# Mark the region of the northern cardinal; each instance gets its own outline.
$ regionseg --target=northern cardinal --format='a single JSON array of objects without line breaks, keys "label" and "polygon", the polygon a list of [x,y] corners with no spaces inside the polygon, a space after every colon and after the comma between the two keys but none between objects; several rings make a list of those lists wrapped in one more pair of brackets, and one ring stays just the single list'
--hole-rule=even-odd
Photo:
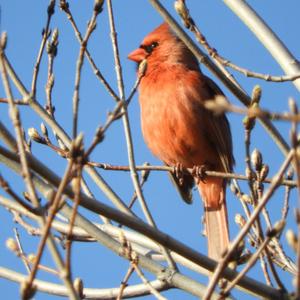
[{"label": "northern cardinal", "polygon": [[[127,58],[140,64],[145,58],[147,62],[147,69],[141,80],[139,88],[139,99],[141,110],[141,121],[143,136],[152,153],[169,166],[181,166],[187,168],[192,168],[196,166],[205,166],[217,171],[231,172],[234,162],[230,126],[224,114],[217,116],[203,107],[206,101],[214,101],[218,95],[224,95],[218,86],[201,72],[197,59],[185,45],[171,30],[168,24],[164,23],[144,38],[140,47],[129,54]],[[229,235],[225,194],[226,190],[226,180],[214,177],[210,177],[200,180],[184,173],[180,178],[171,173],[171,177],[182,197],[188,203],[192,203],[192,189],[195,183],[204,202],[206,232],[208,240],[208,255],[217,261],[228,247]]]}]

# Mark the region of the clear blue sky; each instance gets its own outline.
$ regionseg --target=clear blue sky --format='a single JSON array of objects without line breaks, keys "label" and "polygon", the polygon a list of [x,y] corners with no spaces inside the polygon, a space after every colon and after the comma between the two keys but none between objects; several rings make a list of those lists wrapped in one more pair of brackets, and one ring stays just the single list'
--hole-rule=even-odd
[{"label": "clear blue sky", "polygon": [[[255,71],[279,76],[284,73],[270,55],[247,28],[226,6],[222,1],[211,0],[209,1],[187,1],[194,18],[211,45],[218,50],[221,55],[242,66]],[[42,29],[45,25],[48,1],[24,0],[1,0],[1,31],[6,31],[8,35],[7,55],[27,88],[30,88],[33,68],[40,45]],[[181,201],[166,174],[152,172],[145,188],[145,195],[160,229],[192,247],[205,253],[205,241],[201,236],[201,226],[202,204],[196,191],[194,204],[190,207]],[[79,46],[72,29],[64,13],[57,8],[50,27],[59,29],[59,42],[58,55],[55,61],[55,84],[53,96],[57,120],[71,136],[72,126],[72,100],[74,85],[74,73],[79,50]],[[134,64],[126,58],[129,52],[136,48],[145,35],[162,22],[161,18],[147,1],[133,0],[127,1],[115,0],[114,7],[125,86],[127,95],[134,83],[136,77]],[[112,254],[100,245],[75,245],[73,259],[77,261],[74,270],[76,276],[83,277],[86,287],[118,287],[125,274],[128,263]],[[79,130],[84,133],[86,146],[90,144],[96,127],[104,123],[108,112],[112,110],[115,104],[101,84],[95,78],[88,63],[84,62],[80,100]],[[254,0],[250,3],[282,40],[296,57],[300,58],[299,23],[300,2],[296,0],[280,1],[262,1]],[[90,39],[89,48],[95,61],[116,92],[117,90],[116,78],[110,40],[107,7],[104,5],[104,12],[98,17],[97,28]],[[262,107],[279,112],[288,109],[288,97],[294,97],[299,104],[299,93],[291,83],[268,83],[233,73],[248,94],[257,83],[263,88]],[[39,239],[30,236],[19,226],[11,221],[11,215],[0,206],[0,218],[3,225],[0,236],[0,265],[26,273],[22,263],[5,248],[5,240],[13,234],[13,227],[19,228],[23,245],[27,253],[34,252]],[[92,160],[114,164],[128,165],[122,122],[118,121],[110,129],[104,141],[92,155]],[[141,164],[146,161],[156,165],[161,164],[150,152],[145,145],[141,134],[137,96],[136,95],[129,108],[129,114],[135,150],[136,163]],[[266,163],[271,164],[270,174],[274,174],[282,162],[283,156],[261,127],[257,125],[251,147],[261,149]],[[237,173],[244,173],[244,136],[241,116],[228,114],[232,130]],[[103,176],[125,201],[129,201],[133,192],[133,188],[129,174],[103,171]],[[70,6],[81,32],[85,32],[86,24],[92,13],[93,1],[70,1]],[[62,175],[66,164],[52,152],[37,144],[33,144],[33,151],[43,162],[48,163],[58,174]],[[234,222],[235,213],[243,211],[239,203],[229,192],[228,199],[230,226],[233,237],[238,229]],[[42,104],[46,103],[44,89],[47,72],[47,59],[44,55],[38,83],[37,99]],[[18,286],[0,278],[0,287],[3,299],[18,299]],[[38,128],[41,121],[29,108],[22,108],[21,117],[25,128],[34,127]],[[280,190],[269,205],[274,222],[280,217],[284,190]],[[9,180],[14,180],[16,189],[21,193],[23,187],[21,181],[0,164],[0,172]],[[176,291],[164,293],[168,299],[193,299],[189,295]],[[12,128],[5,105],[0,104],[0,119]],[[289,127],[284,122],[275,123],[288,141]],[[220,85],[230,101],[235,104],[240,105],[237,99],[214,78]],[[109,204],[107,199],[92,185],[93,192],[99,200]],[[291,288],[291,276],[286,273],[281,273],[283,281]],[[175,17],[173,1],[163,1]],[[288,228],[294,226],[293,211],[290,211]],[[37,294],[35,299],[55,299],[44,294]],[[47,253],[42,263],[54,265]],[[296,200],[295,194],[291,201],[290,206],[295,208]],[[261,270],[257,268],[249,274],[257,278],[257,272]],[[41,278],[55,280],[55,278],[41,274]],[[0,84],[0,97],[4,96],[3,88]],[[203,66],[202,70],[209,76],[209,72]],[[16,99],[21,96],[14,90]],[[287,253],[292,255],[291,250],[287,247]],[[246,192],[246,185],[242,185]]]}]

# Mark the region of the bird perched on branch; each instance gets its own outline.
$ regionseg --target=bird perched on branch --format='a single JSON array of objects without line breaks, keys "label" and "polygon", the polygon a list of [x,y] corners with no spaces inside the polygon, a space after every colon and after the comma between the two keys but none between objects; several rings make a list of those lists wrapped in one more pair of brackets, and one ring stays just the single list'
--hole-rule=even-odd
[{"label": "bird perched on branch", "polygon": [[[141,80],[139,88],[139,99],[141,110],[141,121],[143,136],[152,153],[169,166],[181,166],[185,168],[192,168],[196,166],[203,166],[212,170],[227,172],[231,172],[234,162],[230,126],[224,114],[216,115],[204,107],[208,101],[215,101],[217,96],[225,96],[215,83],[201,72],[197,59],[182,41],[175,35],[167,24],[163,23],[152,32],[146,36],[139,47],[128,55],[129,59],[139,64],[146,59],[147,67],[144,75]],[[188,203],[192,203],[192,188],[196,183],[204,204],[206,232],[208,240],[208,253],[210,257],[216,260],[220,258],[223,251],[227,249],[229,241],[229,235],[226,204],[226,179],[214,177],[199,178],[182,172],[181,177],[171,173],[172,180],[184,200]]]}]

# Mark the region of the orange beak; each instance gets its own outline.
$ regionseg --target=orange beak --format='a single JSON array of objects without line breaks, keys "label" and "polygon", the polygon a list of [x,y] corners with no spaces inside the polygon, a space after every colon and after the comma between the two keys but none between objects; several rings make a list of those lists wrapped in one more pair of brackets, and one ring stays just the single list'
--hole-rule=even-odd
[{"label": "orange beak", "polygon": [[135,62],[139,63],[144,59],[146,58],[147,54],[145,50],[141,48],[137,48],[137,49],[133,51],[129,54],[127,58]]}]

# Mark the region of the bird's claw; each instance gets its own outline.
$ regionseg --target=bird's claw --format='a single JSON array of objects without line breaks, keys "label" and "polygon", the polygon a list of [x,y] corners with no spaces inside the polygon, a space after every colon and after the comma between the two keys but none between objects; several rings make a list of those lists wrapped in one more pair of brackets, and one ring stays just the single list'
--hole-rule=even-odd
[{"label": "bird's claw", "polygon": [[196,178],[197,183],[198,185],[199,181],[201,181],[205,182],[206,174],[207,169],[208,171],[208,166],[204,164],[204,165],[197,166],[193,166],[192,173],[193,177]]},{"label": "bird's claw", "polygon": [[176,163],[175,168],[174,166],[174,171],[175,175],[179,182],[179,186],[180,184],[182,187],[184,179],[183,178],[183,165],[180,163]]}]

